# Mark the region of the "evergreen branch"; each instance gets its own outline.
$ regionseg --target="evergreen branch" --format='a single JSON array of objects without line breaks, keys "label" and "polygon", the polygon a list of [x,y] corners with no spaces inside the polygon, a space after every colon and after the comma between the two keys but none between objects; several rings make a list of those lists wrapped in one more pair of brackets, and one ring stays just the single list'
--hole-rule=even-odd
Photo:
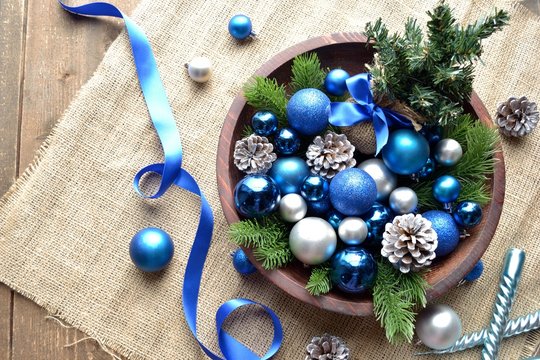
[{"label": "evergreen branch", "polygon": [[307,284],[305,288],[311,295],[315,296],[319,296],[328,293],[332,287],[332,283],[330,277],[330,273],[331,269],[327,264],[323,264],[316,267],[312,268],[310,277]]},{"label": "evergreen branch", "polygon": [[290,87],[293,93],[306,88],[311,88],[322,89],[326,73],[321,67],[320,61],[316,53],[305,53],[307,54],[302,54],[294,58],[291,69],[292,75],[290,85]]},{"label": "evergreen branch", "polygon": [[229,226],[230,241],[239,246],[252,247],[260,247],[278,242],[279,240],[287,237],[287,230],[285,225],[280,221],[268,221],[263,218],[262,220],[248,219],[234,223]]},{"label": "evergreen branch", "polygon": [[252,126],[248,124],[245,124],[243,128],[241,134],[242,138],[245,138],[251,136],[254,132]]},{"label": "evergreen branch", "polygon": [[275,242],[268,242],[264,243],[261,247],[258,247],[253,250],[253,253],[257,261],[261,262],[261,265],[264,269],[269,270],[276,269],[284,266],[288,264],[294,260],[294,256],[291,251],[289,245],[287,237],[276,240]]},{"label": "evergreen branch", "polygon": [[406,301],[410,302],[418,306],[424,308],[427,304],[426,291],[430,286],[423,276],[423,273],[411,273],[405,274],[401,273],[399,279],[400,287],[405,291],[405,297]]},{"label": "evergreen branch", "polygon": [[245,84],[243,91],[248,104],[258,110],[267,110],[273,112],[278,118],[280,126],[283,127],[287,125],[286,113],[287,97],[285,86],[278,84],[276,79],[270,79],[265,77],[257,76],[251,81]]}]

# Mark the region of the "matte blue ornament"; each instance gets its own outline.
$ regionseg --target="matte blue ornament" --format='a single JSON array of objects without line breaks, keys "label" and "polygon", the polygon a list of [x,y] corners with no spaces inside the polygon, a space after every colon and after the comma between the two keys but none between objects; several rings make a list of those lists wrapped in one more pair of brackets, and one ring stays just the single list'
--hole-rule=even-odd
[{"label": "matte blue ornament", "polygon": [[232,17],[229,22],[228,27],[229,32],[235,39],[239,40],[243,40],[253,35],[255,35],[252,31],[252,23],[249,17],[243,14],[239,14]]},{"label": "matte blue ornament", "polygon": [[299,149],[301,145],[301,141],[299,136],[297,132],[290,128],[283,128],[279,130],[274,139],[274,145],[277,152],[281,154],[288,155],[296,153]]},{"label": "matte blue ornament", "polygon": [[339,225],[341,222],[346,216],[342,214],[335,210],[331,210],[328,214],[327,216],[327,220],[332,226],[335,230],[338,230],[339,226]]},{"label": "matte blue ornament", "polygon": [[301,188],[301,194],[303,198],[307,201],[319,201],[327,197],[329,192],[329,184],[328,180],[321,176],[312,174],[305,178]]},{"label": "matte blue ornament", "polygon": [[280,191],[278,186],[269,176],[260,174],[253,174],[245,177],[239,181],[234,190],[234,198],[236,207],[239,213],[245,217],[250,218],[264,216],[269,214],[278,208],[280,197]]},{"label": "matte blue ornament", "polygon": [[438,201],[444,204],[448,204],[454,202],[459,196],[461,190],[461,186],[459,182],[455,177],[448,175],[443,175],[437,179],[433,185],[432,190],[434,198]]},{"label": "matte blue ornament", "polygon": [[321,133],[328,127],[328,114],[330,102],[329,98],[321,90],[310,88],[297,91],[290,99],[287,105],[287,118],[291,127],[302,135],[311,136]]},{"label": "matte blue ornament", "polygon": [[438,240],[438,245],[435,252],[437,258],[443,257],[451,253],[458,245],[460,238],[460,231],[452,216],[446,212],[438,210],[430,210],[421,215],[432,223],[432,227],[437,234]]},{"label": "matte blue ornament", "polygon": [[137,268],[145,272],[156,272],[165,268],[170,262],[174,253],[174,244],[170,236],[164,231],[158,228],[150,227],[141,230],[134,235],[130,243],[129,250],[131,259]]},{"label": "matte blue ornament", "polygon": [[329,72],[325,78],[324,83],[325,90],[330,94],[336,96],[343,96],[347,90],[346,81],[350,76],[349,73],[342,69],[334,69]]},{"label": "matte blue ornament", "polygon": [[481,206],[477,203],[472,201],[463,201],[458,203],[453,212],[454,219],[458,225],[464,228],[471,228],[477,225],[481,222],[482,218],[482,210]]},{"label": "matte blue ornament", "polygon": [[353,294],[359,294],[371,288],[374,283],[377,271],[376,263],[372,255],[364,249],[360,247],[348,247],[336,253],[331,261],[331,277],[332,283],[342,291]]},{"label": "matte blue ornament", "polygon": [[313,216],[325,218],[327,215],[332,209],[332,205],[328,196],[322,200],[318,201],[309,201],[307,202],[308,210],[308,215]]},{"label": "matte blue ornament", "polygon": [[310,170],[304,160],[298,157],[288,157],[277,159],[267,174],[275,181],[279,188],[282,196],[291,193],[300,193],[300,189],[306,177],[310,175]]},{"label": "matte blue ornament", "polygon": [[475,266],[473,268],[464,278],[465,281],[471,282],[476,280],[480,278],[483,272],[484,268],[483,261],[479,260]]},{"label": "matte blue ornament", "polygon": [[382,236],[385,230],[385,225],[393,220],[394,215],[390,208],[379,203],[375,203],[368,212],[363,215],[362,218],[365,222],[368,228],[368,234],[366,239],[363,244],[364,246],[369,247],[375,247],[380,248],[381,246]]},{"label": "matte blue ornament", "polygon": [[278,122],[276,115],[269,111],[259,111],[254,114],[252,118],[252,127],[256,135],[267,137],[274,134],[277,130]]},{"label": "matte blue ornament", "polygon": [[254,273],[256,269],[251,262],[243,250],[244,249],[238,248],[232,255],[232,260],[234,268],[242,275],[248,275]]},{"label": "matte blue ornament", "polygon": [[377,197],[377,191],[376,184],[372,177],[365,171],[355,168],[349,168],[338,173],[332,180],[330,184],[330,189],[329,196],[333,207],[344,215],[353,216],[358,216],[368,211],[375,202]]},{"label": "matte blue ornament", "polygon": [[418,172],[426,163],[429,157],[430,150],[428,142],[424,137],[415,131],[410,129],[400,129],[393,132],[389,135],[388,141],[382,150],[382,157],[385,164],[392,172],[402,175],[409,175]]}]

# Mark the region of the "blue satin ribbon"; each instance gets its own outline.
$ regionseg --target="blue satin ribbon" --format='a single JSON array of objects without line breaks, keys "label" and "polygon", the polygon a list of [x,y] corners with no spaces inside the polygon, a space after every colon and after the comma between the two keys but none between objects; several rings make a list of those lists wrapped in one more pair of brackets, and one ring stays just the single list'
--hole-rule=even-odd
[{"label": "blue satin ribbon", "polygon": [[376,140],[376,153],[377,155],[387,142],[389,134],[389,127],[393,126],[408,127],[412,127],[411,121],[404,116],[387,108],[381,107],[374,103],[370,83],[371,77],[371,73],[361,73],[346,80],[346,87],[356,103],[342,102],[331,102],[330,109],[329,121],[332,125],[339,126],[350,126],[367,121],[372,121],[375,132]]},{"label": "blue satin ribbon", "polygon": [[[58,0],[63,9],[75,14],[89,16],[110,16],[124,19],[132,50],[138,78],[150,116],[163,148],[164,162],[149,165],[140,170],[134,178],[134,189],[142,196],[148,198],[157,198],[164,194],[170,186],[174,184],[200,197],[201,201],[201,209],[199,223],[186,268],[184,279],[182,300],[187,324],[204,352],[213,360],[223,360],[206,347],[197,336],[197,310],[202,274],[212,238],[214,220],[212,210],[209,204],[194,178],[182,167],[182,151],[180,135],[162,83],[151,47],[142,29],[112,4],[101,2],[91,3],[75,7],[68,6]],[[278,317],[270,308],[247,299],[232,299],[221,305],[216,314],[216,324],[219,346],[225,360],[254,360],[269,359],[279,351],[283,337],[282,327]],[[270,316],[274,327],[274,334],[271,346],[265,355],[260,357],[222,329],[222,325],[231,313],[245,305],[258,305]],[[162,176],[158,190],[153,195],[145,195],[139,187],[141,178],[148,173],[155,173]]]}]

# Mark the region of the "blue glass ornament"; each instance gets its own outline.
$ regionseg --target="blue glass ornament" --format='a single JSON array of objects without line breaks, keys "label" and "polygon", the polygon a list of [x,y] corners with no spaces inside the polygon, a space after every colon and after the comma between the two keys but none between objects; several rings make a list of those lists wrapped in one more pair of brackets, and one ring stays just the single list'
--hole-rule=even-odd
[{"label": "blue glass ornament", "polygon": [[368,228],[368,235],[363,245],[367,247],[375,247],[380,248],[381,246],[382,236],[385,230],[385,225],[393,220],[394,216],[390,208],[379,203],[375,203],[367,213],[362,216]]},{"label": "blue glass ornament", "polygon": [[434,126],[424,125],[420,131],[418,132],[421,134],[425,137],[428,142],[430,146],[432,146],[438,143],[442,138],[442,127],[440,126]]},{"label": "blue glass ornament", "polygon": [[346,81],[350,76],[349,73],[342,69],[334,69],[329,72],[325,78],[324,83],[325,90],[330,94],[336,96],[343,96],[347,90]]},{"label": "blue glass ornament", "polygon": [[174,244],[171,238],[166,232],[158,228],[150,227],[141,230],[134,235],[130,243],[129,250],[130,256],[132,261],[136,267],[145,272],[156,272],[165,268],[170,262],[174,253]]},{"label": "blue glass ornament", "polygon": [[481,206],[477,203],[472,201],[463,201],[458,203],[453,212],[454,219],[458,225],[464,228],[471,228],[477,225],[481,222],[482,218],[482,210]]},{"label": "blue glass ornament", "polygon": [[232,260],[234,268],[242,275],[248,275],[254,273],[256,269],[251,262],[245,253],[240,247],[232,255]]},{"label": "blue glass ornament", "polygon": [[377,197],[377,191],[376,184],[372,177],[365,171],[355,168],[349,168],[338,173],[332,180],[330,184],[330,188],[329,197],[334,208],[343,214],[350,216],[358,216],[368,211],[375,202]]},{"label": "blue glass ornament", "polygon": [[229,32],[235,39],[239,40],[243,40],[253,35],[251,19],[245,15],[239,14],[232,17],[229,22],[228,27]]},{"label": "blue glass ornament", "polygon": [[461,186],[459,182],[455,177],[448,175],[443,175],[437,179],[433,185],[432,190],[434,198],[438,201],[442,203],[446,206],[451,203],[455,201],[459,196],[461,190]]},{"label": "blue glass ornament", "polygon": [[425,165],[416,173],[412,175],[413,180],[422,180],[428,178],[432,175],[435,170],[436,165],[434,160],[432,158],[428,158],[428,159]]},{"label": "blue glass ornament", "polygon": [[277,130],[278,122],[276,115],[269,111],[259,111],[254,114],[251,121],[253,129],[256,135],[267,137],[274,134]]},{"label": "blue glass ornament", "polygon": [[377,271],[376,263],[372,255],[364,249],[360,247],[348,247],[335,254],[331,261],[331,277],[332,283],[342,291],[353,294],[358,294],[367,290],[373,286]]},{"label": "blue glass ornament", "polygon": [[301,194],[303,198],[307,201],[319,201],[327,197],[329,192],[329,184],[328,180],[321,176],[312,174],[305,178],[301,188]]},{"label": "blue glass ornament", "polygon": [[321,90],[310,88],[297,91],[290,99],[287,105],[287,118],[291,127],[302,135],[311,136],[321,133],[328,127],[328,114],[330,102],[329,98]]},{"label": "blue glass ornament", "polygon": [[341,222],[346,216],[342,214],[335,210],[331,210],[328,214],[327,216],[327,220],[332,226],[335,230],[338,230],[339,226],[339,225]]},{"label": "blue glass ornament", "polygon": [[479,260],[475,266],[473,268],[464,278],[465,281],[471,282],[476,280],[480,278],[483,272],[484,268],[483,261]]},{"label": "blue glass ornament", "polygon": [[438,245],[435,252],[437,258],[443,257],[451,253],[458,245],[460,238],[460,232],[452,216],[446,212],[438,210],[430,210],[421,215],[432,223],[432,227],[437,234],[438,240]]},{"label": "blue glass ornament", "polygon": [[280,191],[278,186],[269,176],[260,174],[253,174],[245,177],[239,181],[234,190],[234,198],[236,207],[239,213],[245,217],[250,218],[264,216],[269,214],[279,207]]},{"label": "blue glass ornament", "polygon": [[308,210],[308,215],[313,216],[325,218],[329,212],[331,209],[332,211],[332,205],[328,196],[322,200],[318,201],[309,201],[307,202]]},{"label": "blue glass ornament", "polygon": [[279,130],[274,139],[274,144],[277,152],[281,154],[288,155],[296,153],[299,149],[301,145],[301,141],[299,136],[297,132],[290,128],[283,128]]},{"label": "blue glass ornament", "polygon": [[300,193],[300,189],[306,177],[310,175],[310,170],[304,160],[298,157],[287,157],[278,159],[274,162],[268,174],[277,184],[283,196],[290,193]]},{"label": "blue glass ornament", "polygon": [[387,144],[382,148],[382,157],[384,162],[389,169],[395,173],[402,175],[409,175],[418,172],[426,163],[429,157],[430,150],[428,142],[424,137],[415,131],[410,129],[400,129],[390,133]]}]

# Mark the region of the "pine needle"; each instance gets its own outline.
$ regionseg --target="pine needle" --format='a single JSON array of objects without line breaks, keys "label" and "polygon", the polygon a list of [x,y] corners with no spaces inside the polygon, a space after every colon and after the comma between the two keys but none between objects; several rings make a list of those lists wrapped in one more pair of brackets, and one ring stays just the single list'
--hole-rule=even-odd
[{"label": "pine needle", "polygon": [[305,53],[294,58],[291,69],[292,75],[290,85],[291,90],[293,93],[301,89],[310,88],[322,89],[324,81],[326,75],[325,71],[321,68],[321,64],[317,54],[315,53]]},{"label": "pine needle", "polygon": [[278,118],[280,126],[283,127],[287,125],[286,113],[287,97],[285,86],[278,84],[276,79],[270,79],[265,77],[257,76],[246,84],[243,91],[248,104],[258,110],[267,110],[273,112]]},{"label": "pine needle", "polygon": [[250,136],[254,133],[253,129],[251,125],[246,124],[243,128],[241,134],[242,138],[245,138]]},{"label": "pine needle", "polygon": [[286,227],[283,223],[279,222],[250,219],[246,219],[230,225],[229,230],[230,240],[238,246],[253,247],[261,247],[273,243],[275,243],[287,236]]},{"label": "pine needle", "polygon": [[307,284],[305,288],[311,295],[315,296],[319,296],[327,293],[331,290],[332,286],[330,275],[330,267],[325,264],[312,268],[311,274]]},{"label": "pine needle", "polygon": [[262,267],[267,270],[277,269],[286,265],[293,261],[294,257],[290,249],[287,238],[282,238],[277,241],[273,242],[268,242],[264,244],[260,247],[254,249],[253,253],[257,261],[261,262]]}]

